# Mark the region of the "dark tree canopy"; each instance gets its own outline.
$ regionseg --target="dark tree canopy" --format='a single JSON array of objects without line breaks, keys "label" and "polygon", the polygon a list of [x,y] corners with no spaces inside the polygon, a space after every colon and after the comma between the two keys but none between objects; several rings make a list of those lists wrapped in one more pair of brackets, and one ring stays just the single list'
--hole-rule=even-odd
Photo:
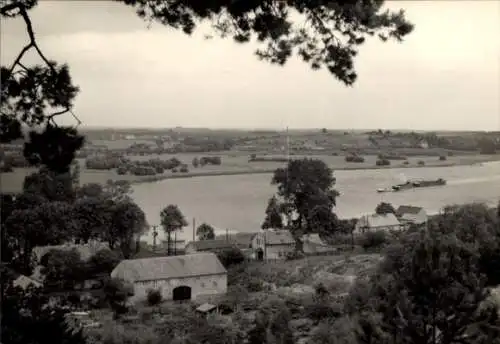
[{"label": "dark tree canopy", "polygon": [[[391,38],[400,41],[413,30],[413,25],[407,21],[403,11],[383,10],[383,0],[319,1],[179,1],[117,0],[134,8],[138,16],[150,22],[155,21],[163,25],[191,34],[202,21],[209,21],[218,36],[231,36],[235,42],[244,43],[255,37],[262,47],[255,52],[258,57],[273,64],[284,65],[292,55],[297,55],[313,69],[325,68],[345,85],[352,86],[357,77],[354,65],[354,59],[358,52],[358,47],[364,43],[368,37],[377,36],[384,42]],[[4,143],[24,139],[23,131],[28,130],[29,134],[25,143],[24,154],[29,163],[36,166],[43,165],[56,172],[68,172],[76,152],[83,146],[84,138],[76,131],[80,121],[72,112],[74,100],[80,89],[72,83],[68,66],[49,59],[40,48],[36,40],[36,30],[33,26],[28,12],[38,4],[38,0],[0,0],[0,15],[4,18],[20,18],[26,23],[27,43],[12,62],[0,68],[0,81],[2,85],[0,97],[0,142]],[[76,126],[58,126],[56,119],[65,114],[73,115]],[[29,66],[25,64],[24,57],[31,49],[39,56],[40,64]]]},{"label": "dark tree canopy", "polygon": [[283,228],[283,223],[282,214],[278,200],[274,194],[269,200],[267,207],[265,211],[265,218],[261,226],[262,229],[279,229]]},{"label": "dark tree canopy", "polygon": [[336,199],[338,192],[333,188],[336,180],[333,175],[333,171],[321,160],[304,158],[305,159],[291,160],[285,168],[278,168],[273,174],[272,184],[277,186],[277,195],[279,198],[281,212],[284,212],[288,220],[287,227],[298,237],[301,233],[310,232],[317,232],[321,229],[333,229],[336,218],[333,214],[333,209],[336,204]]},{"label": "dark tree canopy", "polygon": [[383,202],[382,202],[378,204],[375,210],[376,214],[383,215],[393,213],[391,214],[395,214],[397,212],[391,203]]},{"label": "dark tree canopy", "polygon": [[323,1],[238,1],[179,1],[117,0],[135,8],[138,15],[148,21],[155,21],[190,35],[202,21],[210,21],[215,33],[223,37],[230,36],[238,43],[245,43],[254,38],[263,46],[255,52],[259,58],[274,64],[284,65],[292,55],[297,55],[314,69],[325,67],[329,72],[346,85],[352,85],[357,77],[354,66],[354,58],[357,54],[359,46],[365,42],[366,38],[377,35],[383,42],[393,38],[399,41],[413,30],[413,25],[407,21],[403,11],[393,12],[383,9],[384,1],[379,0]]},{"label": "dark tree canopy", "polygon": [[208,224],[204,223],[203,223],[196,229],[196,234],[199,240],[211,240],[215,239],[215,231],[213,227]]}]

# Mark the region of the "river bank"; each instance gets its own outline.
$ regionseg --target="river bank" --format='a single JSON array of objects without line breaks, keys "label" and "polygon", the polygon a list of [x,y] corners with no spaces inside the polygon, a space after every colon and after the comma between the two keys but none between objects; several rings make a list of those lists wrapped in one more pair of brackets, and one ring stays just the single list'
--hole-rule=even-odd
[{"label": "river bank", "polygon": [[[286,164],[280,162],[249,162],[247,157],[226,155],[222,159],[222,165],[218,166],[209,165],[197,168],[190,168],[189,172],[184,173],[180,172],[174,173],[167,171],[160,175],[149,176],[119,175],[116,170],[92,170],[86,169],[84,159],[78,159],[81,167],[80,176],[80,184],[92,183],[103,184],[110,180],[126,180],[133,184],[145,184],[171,179],[183,179],[204,177],[269,174]],[[400,169],[408,169],[438,167],[470,166],[493,161],[500,161],[500,154],[495,155],[482,155],[452,156],[443,161],[434,156],[418,157],[410,157],[406,166],[403,161],[392,161],[390,166],[376,166],[376,156],[366,156],[363,163],[346,162],[343,156],[332,156],[322,155],[310,156],[310,158],[320,159],[326,162],[333,171],[383,170]],[[26,176],[36,171],[36,168],[17,168],[12,172],[0,173],[0,185],[2,193],[16,193],[21,191]],[[195,155],[179,155],[178,157],[184,164],[189,164]],[[423,160],[424,166],[418,163]],[[302,157],[293,156],[298,159]]]},{"label": "river bank", "polygon": [[[379,202],[388,202],[397,207],[401,205],[410,205],[422,207],[431,215],[437,213],[446,205],[482,202],[494,206],[499,200],[500,162],[479,165],[432,168],[409,168],[391,171],[381,169],[335,170],[336,184],[335,188],[341,193],[334,212],[341,218],[348,219],[373,212]],[[269,198],[277,191],[276,186],[272,185],[270,175],[261,173],[220,177],[177,178],[177,180],[162,181],[155,183],[143,183],[134,185],[132,197],[144,211],[150,225],[160,224],[160,211],[169,204],[177,204],[190,224],[180,235],[180,239],[191,240],[193,227],[205,222],[224,233],[227,228],[231,232],[254,232],[259,230],[265,215],[265,211]],[[391,193],[378,193],[377,189],[387,187],[396,183],[403,177],[410,179],[417,178],[433,180],[439,178],[447,179],[447,186],[422,188],[401,192]]]},{"label": "river bank", "polygon": [[[490,156],[482,159],[468,157],[462,160],[451,162],[436,161],[422,165],[417,164],[407,165],[400,162],[397,164],[386,166],[359,166],[362,164],[350,163],[351,166],[330,166],[334,172],[337,171],[351,171],[374,170],[406,169],[423,168],[451,167],[458,166],[472,166],[493,161],[500,161],[500,155]],[[243,170],[212,171],[194,172],[172,174],[167,174],[151,176],[144,176],[139,179],[131,181],[131,184],[136,184],[156,182],[171,179],[178,179],[202,177],[219,176],[247,175],[258,174],[269,174],[274,172],[279,166],[271,168],[263,168]]]}]

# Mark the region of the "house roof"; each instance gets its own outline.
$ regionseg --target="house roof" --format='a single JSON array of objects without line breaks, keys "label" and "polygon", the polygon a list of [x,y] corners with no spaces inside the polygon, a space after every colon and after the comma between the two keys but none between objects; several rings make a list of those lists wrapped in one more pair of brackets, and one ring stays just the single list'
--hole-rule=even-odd
[{"label": "house roof", "polygon": [[322,245],[326,245],[326,243],[320,238],[319,234],[315,233],[311,233],[313,234],[309,234],[303,235],[302,240],[303,242],[307,242],[313,244]]},{"label": "house roof", "polygon": [[396,213],[398,216],[402,216],[404,214],[417,214],[424,208],[420,207],[413,206],[407,205],[403,205],[399,206],[396,212]]},{"label": "house roof", "polygon": [[365,215],[360,218],[358,222],[363,226],[369,227],[371,228],[382,227],[397,226],[401,224],[394,214],[390,213],[388,214],[375,214]]},{"label": "house roof", "polygon": [[25,290],[30,286],[28,285],[32,285],[35,287],[40,287],[44,284],[43,283],[27,276],[23,275],[19,275],[13,282],[13,286],[15,287],[19,287]]},{"label": "house roof", "polygon": [[203,275],[222,274],[227,272],[222,264],[214,253],[195,253],[195,254],[175,256],[162,257],[138,259],[125,260],[119,263],[111,273],[111,278],[119,278],[135,282],[140,281],[161,280],[161,279],[193,277]]},{"label": "house roof", "polygon": [[87,244],[81,245],[69,244],[49,246],[37,246],[33,248],[33,253],[37,258],[39,260],[47,253],[52,250],[58,250],[69,251],[75,248],[79,252],[82,260],[87,260],[91,258],[94,254],[100,250],[109,248],[107,244],[100,242],[94,241],[96,242],[90,242]]},{"label": "house roof", "polygon": [[220,239],[217,239],[213,240],[206,240],[192,241],[187,244],[188,245],[192,245],[195,249],[200,251],[222,249],[231,248],[235,247],[236,243],[232,240]]},{"label": "house roof", "polygon": [[[250,247],[252,239],[258,233],[246,232],[239,232],[237,233],[229,234],[229,240],[233,241],[236,245],[242,248],[245,248]],[[227,239],[225,234],[221,234],[221,235],[216,236],[216,240],[223,240]]]},{"label": "house roof", "polygon": [[289,230],[278,230],[276,231],[265,231],[266,237],[266,245],[283,245],[294,244],[295,240]]},{"label": "house roof", "polygon": [[209,312],[217,308],[217,306],[212,304],[207,303],[203,303],[205,304],[200,305],[196,310],[203,313]]}]

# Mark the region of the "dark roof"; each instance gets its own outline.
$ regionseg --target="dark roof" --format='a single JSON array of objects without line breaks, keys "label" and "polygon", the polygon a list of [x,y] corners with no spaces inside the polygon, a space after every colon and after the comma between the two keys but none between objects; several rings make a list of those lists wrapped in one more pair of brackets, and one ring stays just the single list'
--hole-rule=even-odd
[{"label": "dark roof", "polygon": [[221,239],[218,239],[214,240],[207,240],[193,241],[188,243],[187,245],[192,245],[197,250],[201,251],[222,249],[231,248],[235,247],[235,242],[231,240]]},{"label": "dark roof", "polygon": [[284,245],[295,244],[295,240],[289,230],[277,230],[275,231],[264,231],[265,235],[266,245]]},{"label": "dark roof", "polygon": [[417,214],[424,208],[420,207],[413,206],[407,205],[402,205],[400,206],[399,206],[396,212],[398,216],[400,216],[404,214]]},{"label": "dark roof", "polygon": [[[251,246],[251,244],[253,237],[258,233],[246,232],[237,232],[239,233],[229,234],[228,236],[230,241],[234,242],[236,245],[242,248],[246,248]],[[221,234],[221,235],[216,236],[216,240],[226,240],[226,236],[225,234]]]},{"label": "dark roof", "polygon": [[174,278],[192,277],[206,275],[222,274],[227,272],[226,270],[214,253],[197,253],[189,255],[174,256],[151,258],[124,260],[118,264],[111,274],[111,278],[119,278],[135,282],[140,281],[158,280]]}]

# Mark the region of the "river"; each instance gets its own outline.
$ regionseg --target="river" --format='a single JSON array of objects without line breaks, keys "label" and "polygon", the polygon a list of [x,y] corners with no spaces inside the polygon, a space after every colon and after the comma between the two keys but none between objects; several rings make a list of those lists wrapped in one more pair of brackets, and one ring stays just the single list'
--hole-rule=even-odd
[{"label": "river", "polygon": [[[368,170],[334,171],[337,180],[336,189],[342,194],[337,200],[336,212],[340,218],[356,217],[362,214],[373,212],[377,204],[382,201],[389,202],[396,206],[406,204],[424,207],[430,213],[435,213],[448,204],[466,203],[475,201],[496,204],[500,198],[500,161],[478,165],[464,166]],[[192,219],[196,218],[196,226],[204,222],[208,223],[222,232],[226,229],[233,231],[254,232],[260,229],[268,199],[277,189],[270,184],[272,174],[252,174],[248,175],[216,176],[164,180],[158,182],[133,185],[133,198],[145,212],[150,225],[159,224],[159,214],[162,208],[169,204],[177,204],[190,223],[178,237],[188,240],[192,238]],[[443,178],[447,180],[447,186],[417,189],[395,193],[377,193],[375,189],[388,187],[396,183],[402,182],[406,178],[411,179],[415,178],[432,179]],[[151,242],[153,237],[149,234],[142,239]]]}]

